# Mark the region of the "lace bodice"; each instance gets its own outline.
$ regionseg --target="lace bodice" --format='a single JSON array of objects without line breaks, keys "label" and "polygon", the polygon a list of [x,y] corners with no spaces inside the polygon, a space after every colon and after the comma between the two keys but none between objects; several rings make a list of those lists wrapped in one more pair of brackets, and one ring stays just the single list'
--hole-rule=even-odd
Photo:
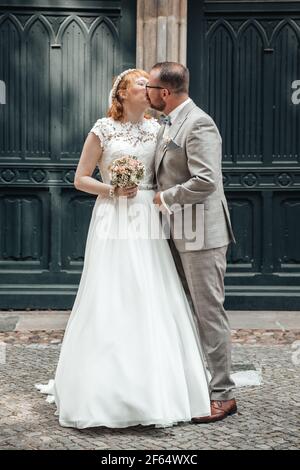
[{"label": "lace bodice", "polygon": [[98,163],[99,170],[104,183],[110,184],[110,177],[108,168],[112,161],[125,155],[133,155],[143,162],[146,169],[145,174],[140,186],[153,186],[155,148],[156,146],[157,134],[161,125],[154,119],[145,119],[139,123],[133,123],[129,122],[123,123],[115,120],[109,117],[98,119],[90,131],[99,137],[101,146],[103,149],[102,155]]}]

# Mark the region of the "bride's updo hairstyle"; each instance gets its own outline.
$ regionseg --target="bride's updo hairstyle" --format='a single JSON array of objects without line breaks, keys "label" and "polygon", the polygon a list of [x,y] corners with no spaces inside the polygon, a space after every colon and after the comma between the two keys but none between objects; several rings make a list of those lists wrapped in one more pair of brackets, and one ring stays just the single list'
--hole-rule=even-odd
[{"label": "bride's updo hairstyle", "polygon": [[[126,91],[129,87],[133,85],[135,79],[142,77],[149,78],[149,74],[145,71],[141,69],[132,69],[125,74],[119,81],[119,76],[115,77],[113,84],[111,100],[111,104],[108,110],[107,116],[119,121],[123,119],[124,113],[123,101],[119,91],[123,90]],[[145,113],[145,117],[148,118],[152,116],[148,114],[150,113]],[[120,82],[117,84],[118,81]]]}]

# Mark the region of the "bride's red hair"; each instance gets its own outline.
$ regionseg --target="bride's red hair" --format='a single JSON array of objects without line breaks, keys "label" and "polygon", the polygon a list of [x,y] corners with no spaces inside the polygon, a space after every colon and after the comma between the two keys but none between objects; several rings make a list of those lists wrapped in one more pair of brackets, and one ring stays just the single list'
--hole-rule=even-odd
[{"label": "bride's red hair", "polygon": [[[149,74],[142,69],[136,69],[127,73],[121,80],[118,86],[115,96],[112,101],[112,104],[108,110],[107,115],[108,117],[112,117],[115,120],[121,120],[124,116],[124,110],[121,98],[119,94],[121,90],[125,90],[133,84],[134,79],[141,77],[149,78]],[[149,113],[145,113],[145,118],[151,118],[151,115]],[[112,83],[114,83],[117,77],[115,77]]]}]

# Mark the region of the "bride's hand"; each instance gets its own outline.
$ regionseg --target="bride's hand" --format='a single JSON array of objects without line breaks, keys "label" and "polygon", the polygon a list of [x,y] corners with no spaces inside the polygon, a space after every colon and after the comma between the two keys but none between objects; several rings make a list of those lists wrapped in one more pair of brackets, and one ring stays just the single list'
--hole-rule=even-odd
[{"label": "bride's hand", "polygon": [[115,190],[115,196],[119,197],[121,196],[129,198],[134,198],[136,195],[138,190],[138,186],[136,185],[129,188],[125,188],[117,187]]}]

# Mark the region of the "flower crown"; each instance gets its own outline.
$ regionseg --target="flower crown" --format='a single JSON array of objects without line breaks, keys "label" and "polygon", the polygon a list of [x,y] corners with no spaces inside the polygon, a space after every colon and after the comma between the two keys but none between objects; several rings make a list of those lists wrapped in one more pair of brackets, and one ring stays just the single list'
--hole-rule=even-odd
[{"label": "flower crown", "polygon": [[127,69],[120,74],[118,75],[110,92],[109,97],[109,106],[113,105],[112,104],[113,99],[117,96],[116,95],[118,88],[119,85],[124,76],[131,72],[136,71],[136,69]]}]

